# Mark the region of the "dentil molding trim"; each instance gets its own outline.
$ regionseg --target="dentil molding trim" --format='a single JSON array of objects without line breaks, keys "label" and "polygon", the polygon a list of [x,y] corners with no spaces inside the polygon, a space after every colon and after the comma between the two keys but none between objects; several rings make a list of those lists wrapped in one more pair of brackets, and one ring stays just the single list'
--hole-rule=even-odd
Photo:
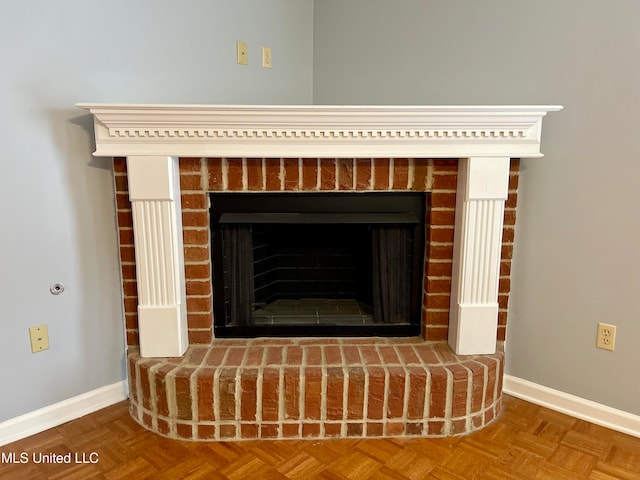
[{"label": "dentil molding trim", "polygon": [[509,157],[541,157],[539,150],[542,118],[547,112],[559,110],[561,106],[278,106],[102,104],[80,103],[78,107],[88,110],[95,116],[96,156],[115,156],[137,154],[182,156],[277,157],[287,156],[342,157],[400,156],[417,157],[433,156],[454,158],[482,155]]}]

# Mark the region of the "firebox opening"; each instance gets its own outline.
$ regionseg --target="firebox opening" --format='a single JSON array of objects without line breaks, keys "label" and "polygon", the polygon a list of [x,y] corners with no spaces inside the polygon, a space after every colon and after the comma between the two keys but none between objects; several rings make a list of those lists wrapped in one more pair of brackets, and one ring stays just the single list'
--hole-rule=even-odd
[{"label": "firebox opening", "polygon": [[269,194],[211,193],[211,217],[215,335],[221,337],[294,336],[411,336],[420,334],[421,279],[424,262],[424,239],[427,193],[381,193],[287,193]]}]

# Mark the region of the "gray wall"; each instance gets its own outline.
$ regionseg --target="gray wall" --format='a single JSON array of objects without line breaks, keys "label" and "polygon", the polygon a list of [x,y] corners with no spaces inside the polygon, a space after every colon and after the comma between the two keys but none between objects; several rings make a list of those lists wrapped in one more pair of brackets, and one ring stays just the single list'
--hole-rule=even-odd
[{"label": "gray wall", "polygon": [[[0,6],[0,145],[2,151],[0,201],[0,272],[0,363],[3,367],[0,401],[0,422],[125,378],[123,334],[111,164],[110,159],[92,158],[91,119],[73,105],[79,102],[188,103],[312,103],[312,0],[191,0],[180,2],[166,0],[54,1],[4,0]],[[37,354],[30,352],[28,326],[48,323],[51,349]],[[235,64],[235,40],[249,41],[250,66]],[[260,45],[273,47],[273,70],[260,68]],[[62,280],[67,290],[56,298],[49,293],[49,284]]]},{"label": "gray wall", "polygon": [[[563,104],[566,110],[546,116],[543,125],[542,159],[523,160],[520,186],[507,347],[507,373],[512,375],[640,415],[640,348],[640,222],[637,211],[640,200],[640,141],[638,115],[640,108],[640,3],[636,0],[537,0],[448,0],[316,0],[314,6],[314,104]],[[619,326],[615,353],[595,349],[596,324],[601,320]]]}]

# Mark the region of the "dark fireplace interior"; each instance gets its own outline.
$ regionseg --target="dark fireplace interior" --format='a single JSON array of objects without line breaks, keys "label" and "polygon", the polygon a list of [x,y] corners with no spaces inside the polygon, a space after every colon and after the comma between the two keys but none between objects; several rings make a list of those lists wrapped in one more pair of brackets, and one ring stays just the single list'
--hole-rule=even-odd
[{"label": "dark fireplace interior", "polygon": [[420,334],[421,287],[424,258],[424,236],[428,193],[381,193],[279,193],[275,194],[211,193],[211,216],[215,336],[222,337],[297,336],[411,336]]}]

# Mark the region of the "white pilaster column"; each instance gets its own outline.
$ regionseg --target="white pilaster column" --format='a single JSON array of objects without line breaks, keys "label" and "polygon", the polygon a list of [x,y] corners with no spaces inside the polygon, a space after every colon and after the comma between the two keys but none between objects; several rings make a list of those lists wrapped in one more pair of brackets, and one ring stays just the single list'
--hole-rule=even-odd
[{"label": "white pilaster column", "polygon": [[127,161],[127,171],[132,208],[138,296],[138,322],[141,357],[177,357],[183,355],[188,345],[185,281],[183,251],[179,166],[177,157],[157,156],[128,156]]},{"label": "white pilaster column", "polygon": [[458,354],[486,354],[495,352],[498,314],[498,289],[501,253],[504,206],[508,192],[510,161],[509,157],[471,157],[459,159],[452,281],[448,344]]}]

